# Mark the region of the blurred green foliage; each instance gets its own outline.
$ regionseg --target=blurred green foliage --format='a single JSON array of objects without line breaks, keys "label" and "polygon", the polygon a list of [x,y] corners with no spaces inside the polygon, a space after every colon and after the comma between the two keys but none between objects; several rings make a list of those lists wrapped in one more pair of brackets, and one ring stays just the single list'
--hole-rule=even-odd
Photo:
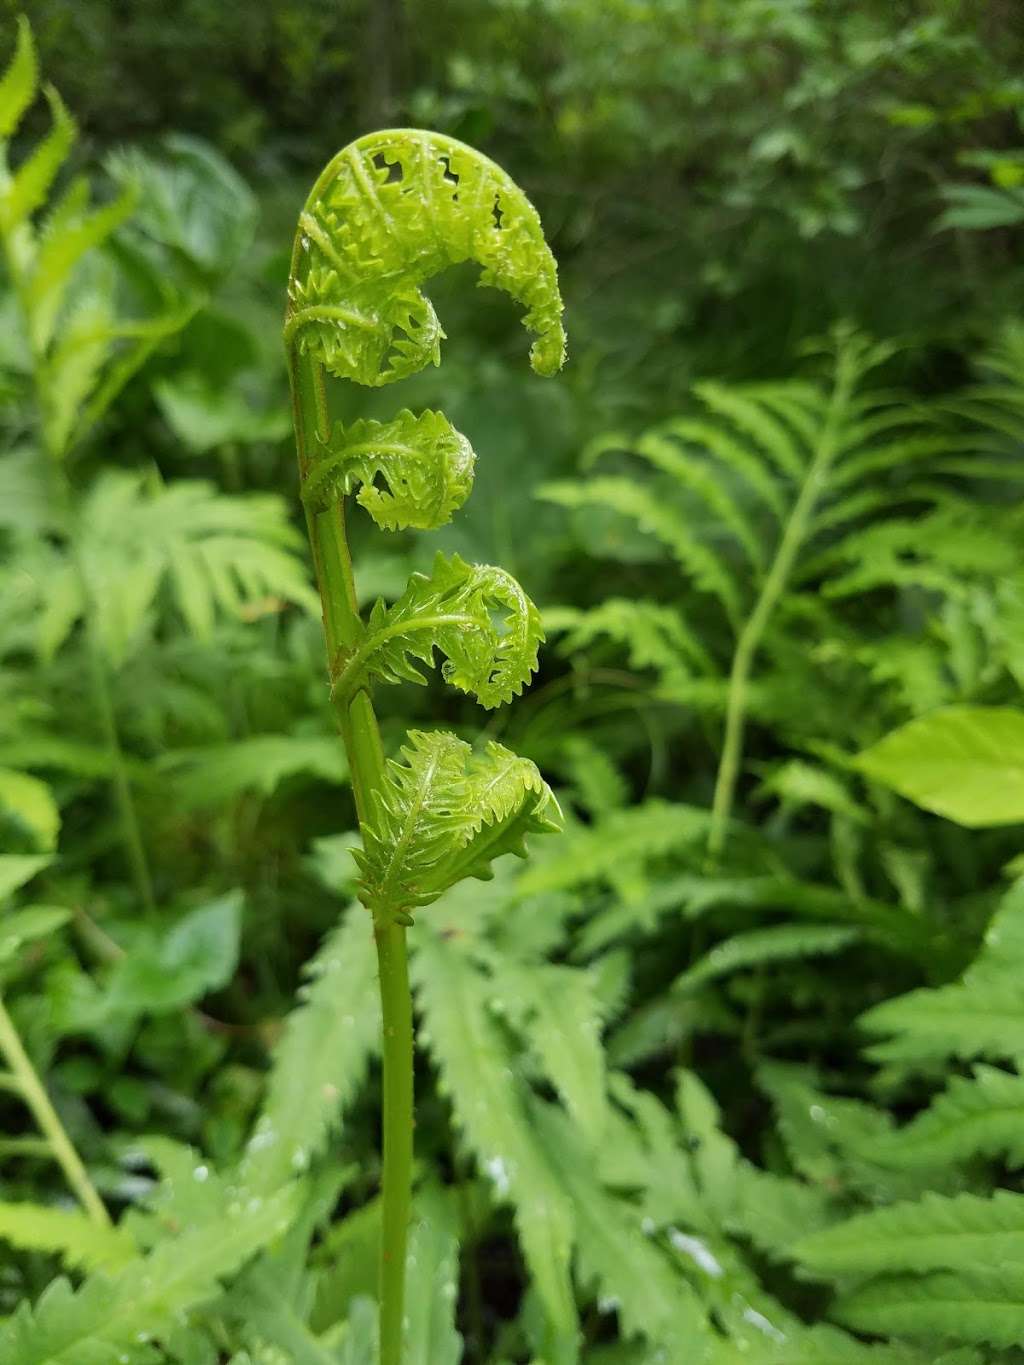
[{"label": "blurred green foliage", "polygon": [[[1015,0],[418,0],[274,5],[36,0],[28,7],[44,73],[79,125],[46,205],[84,173],[101,208],[128,196],[69,274],[54,333],[33,331],[9,253],[0,298],[0,976],[5,1009],[118,1229],[88,1223],[18,1086],[0,1077],[0,1315],[37,1301],[63,1264],[74,1281],[0,1336],[0,1362],[299,1365],[370,1359],[377,1227],[377,1023],[368,928],[352,899],[354,813],[328,704],[320,624],[303,556],[280,329],[291,231],[312,177],[337,148],[375,125],[425,124],[473,143],[507,167],[537,205],[562,268],[571,363],[557,384],[529,375],[512,311],[457,269],[432,290],[448,339],[443,364],[388,393],[345,393],[344,420],[441,407],[480,453],[476,491],[455,525],[384,554],[358,508],[350,520],[364,603],[393,599],[438,550],[507,566],[547,612],[539,679],[513,712],[488,714],[485,734],[531,756],[558,787],[569,827],[525,874],[462,888],[419,917],[413,975],[426,1043],[419,1070],[412,1361],[597,1365],[1008,1362],[1024,1359],[1020,1173],[1024,1010],[1019,803],[1013,800],[1024,662],[1024,529],[1019,508],[1024,426],[1024,26]],[[735,656],[828,422],[838,457],[812,489],[813,516],[760,632],[744,701],[743,744],[723,853],[708,860],[711,812]],[[473,704],[435,680],[380,691],[386,744],[411,725],[480,732]],[[843,344],[873,347],[874,368],[836,419],[828,416]],[[10,144],[15,168],[49,132],[51,116],[37,100]],[[125,837],[125,794],[139,830],[154,907],[147,912]],[[75,1320],[81,1333],[59,1352],[46,1333]],[[4,6],[0,46],[13,51],[15,8]],[[97,704],[97,668],[112,699],[111,729]]]}]

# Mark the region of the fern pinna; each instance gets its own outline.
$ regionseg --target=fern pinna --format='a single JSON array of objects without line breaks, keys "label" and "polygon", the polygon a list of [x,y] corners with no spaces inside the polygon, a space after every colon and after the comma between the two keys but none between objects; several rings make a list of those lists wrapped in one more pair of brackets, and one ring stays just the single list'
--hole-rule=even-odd
[{"label": "fern pinna", "polygon": [[302,493],[323,611],[332,697],[348,756],[363,845],[358,855],[361,897],[373,916],[383,1010],[384,1108],[383,1223],[380,1312],[382,1365],[400,1361],[412,1149],[412,1024],[405,933],[414,913],[464,877],[488,878],[492,859],[506,852],[523,853],[525,835],[558,828],[558,806],[533,764],[492,743],[480,754],[451,734],[411,732],[399,758],[385,762],[370,691],[372,683],[423,679],[418,667],[444,655],[443,676],[490,708],[511,700],[531,677],[542,637],[538,613],[517,583],[502,570],[438,556],[430,575],[415,575],[399,602],[376,605],[364,621],[358,610],[345,526],[346,499],[353,498],[383,530],[433,529],[446,523],[471,492],[474,456],[470,443],[438,412],[401,412],[391,421],[330,422],[324,373],[370,387],[388,384],[438,362],[442,328],[422,285],[449,266],[472,259],[482,267],[480,284],[501,289],[526,309],[524,324],[535,335],[530,362],[540,375],[558,372],[565,350],[556,268],[535,210],[508,176],[485,157],[450,138],[411,129],[366,135],[340,152],[319,177],[299,218],[290,273],[285,327]]}]

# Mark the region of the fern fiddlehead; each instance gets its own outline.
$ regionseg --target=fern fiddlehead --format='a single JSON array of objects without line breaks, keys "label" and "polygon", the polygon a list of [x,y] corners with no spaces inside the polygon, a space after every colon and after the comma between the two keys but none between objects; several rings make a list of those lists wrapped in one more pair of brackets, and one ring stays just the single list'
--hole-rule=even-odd
[{"label": "fern fiddlehead", "polygon": [[405,1260],[412,1150],[412,1022],[405,935],[414,913],[465,877],[487,878],[492,860],[505,852],[523,853],[525,836],[558,828],[558,806],[533,764],[492,743],[480,754],[451,734],[411,732],[399,759],[385,762],[370,692],[373,682],[424,681],[420,667],[442,653],[444,678],[489,708],[512,700],[534,672],[542,634],[538,612],[517,582],[503,570],[438,555],[430,575],[416,574],[397,603],[377,602],[364,621],[358,609],[345,527],[345,505],[351,497],[384,530],[433,529],[446,523],[472,490],[474,454],[470,445],[441,412],[401,412],[391,421],[330,422],[324,374],[376,388],[438,363],[443,330],[421,285],[450,266],[471,259],[481,266],[480,285],[499,288],[525,308],[524,324],[534,335],[530,362],[540,375],[558,372],[565,350],[556,268],[536,212],[512,180],[490,160],[455,140],[418,130],[390,130],[366,136],[342,150],[320,175],[299,218],[291,266],[285,327],[302,495],[322,604],[332,700],[348,755],[363,844],[358,856],[361,899],[371,912],[378,956],[383,1017],[384,1099],[383,1222],[380,1308],[382,1365],[397,1365],[401,1358]]}]

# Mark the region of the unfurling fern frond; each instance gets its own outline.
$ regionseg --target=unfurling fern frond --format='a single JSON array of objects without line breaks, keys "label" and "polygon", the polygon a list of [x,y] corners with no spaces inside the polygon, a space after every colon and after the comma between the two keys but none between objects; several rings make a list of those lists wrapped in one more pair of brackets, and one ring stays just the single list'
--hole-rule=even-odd
[{"label": "unfurling fern frond", "polygon": [[445,732],[426,733],[411,731],[401,753],[405,761],[388,760],[384,785],[374,792],[374,810],[362,825],[363,848],[354,852],[361,875],[361,895],[367,905],[377,913],[397,908],[409,920],[408,910],[435,900],[437,894],[424,889],[428,879],[436,877],[445,858],[465,837],[467,821],[464,802],[466,762],[471,751],[468,744]]},{"label": "unfurling fern frond", "polygon": [[[371,696],[372,682],[424,681],[419,664],[431,665],[440,650],[445,679],[489,708],[512,700],[533,674],[542,633],[536,608],[505,571],[438,555],[430,575],[416,575],[391,608],[379,601],[365,621],[359,611],[345,529],[344,500],[353,495],[383,530],[443,525],[471,491],[474,456],[469,444],[440,413],[401,413],[391,421],[329,426],[324,372],[376,388],[439,362],[441,325],[421,286],[451,265],[474,259],[482,268],[480,284],[500,288],[525,308],[524,325],[535,335],[530,362],[539,374],[555,374],[566,354],[556,268],[534,208],[507,175],[485,157],[451,138],[415,130],[389,130],[363,137],[338,153],[319,177],[299,218],[290,272],[284,338],[288,353],[300,475],[322,604],[333,702],[347,749],[363,847],[356,851],[360,896],[373,915],[383,1010],[384,1130],[380,1342],[381,1365],[401,1365],[405,1254],[412,1161],[412,1018],[405,935],[413,910],[431,903],[462,877],[488,878],[494,857],[523,852],[525,835],[557,828],[558,806],[534,765],[493,743],[480,755],[452,734],[411,732],[399,760],[385,761]],[[545,1306],[568,1320],[565,1266],[559,1267],[560,1293]]]},{"label": "unfurling fern frond", "polygon": [[355,653],[347,660],[335,686],[348,699],[369,674],[389,683],[404,680],[426,682],[413,660],[433,665],[435,648],[446,656],[442,671],[445,680],[490,708],[507,703],[520,692],[537,666],[537,651],[543,635],[538,611],[511,574],[491,566],[469,566],[457,554],[447,558],[439,552],[429,575],[414,573],[404,594],[390,608],[381,600],[374,607]]},{"label": "unfurling fern frond", "polygon": [[[338,423],[309,470],[303,492],[308,507],[320,508],[352,492],[382,530],[435,529],[445,524],[466,500],[472,487],[475,455],[467,439],[455,429],[442,413],[428,410],[416,415],[406,410],[389,422],[359,419],[346,429]],[[379,475],[387,485],[381,490],[374,481]]]},{"label": "unfurling fern frond", "polygon": [[363,828],[364,849],[354,851],[361,873],[361,897],[377,917],[411,923],[410,910],[434,902],[445,890],[464,877],[489,878],[492,859],[509,852],[523,856],[525,835],[557,829],[558,805],[533,764],[492,742],[483,755],[474,755],[469,745],[446,732],[427,733],[412,731],[402,752],[405,762],[389,761],[384,785],[374,793],[374,812]]},{"label": "unfurling fern frond", "polygon": [[474,150],[450,138],[416,129],[374,132],[345,148],[322,172],[301,215],[291,278],[286,338],[339,377],[370,385],[386,384],[438,361],[442,329],[421,285],[450,266],[471,259],[483,266],[480,284],[501,289],[526,308],[525,324],[536,336],[530,358],[537,373],[554,374],[563,364],[565,344],[555,270],[535,208],[505,172]]}]

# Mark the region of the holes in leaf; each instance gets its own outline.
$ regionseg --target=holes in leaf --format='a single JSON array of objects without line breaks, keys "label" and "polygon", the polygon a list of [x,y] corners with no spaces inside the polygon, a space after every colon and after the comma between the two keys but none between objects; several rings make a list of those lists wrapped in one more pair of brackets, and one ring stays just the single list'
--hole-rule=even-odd
[{"label": "holes in leaf", "polygon": [[492,215],[494,222],[495,229],[500,231],[503,226],[503,221],[504,213],[501,204],[500,195],[496,195],[492,210]]},{"label": "holes in leaf", "polygon": [[404,177],[403,169],[399,161],[389,162],[383,152],[377,152],[372,158],[372,164],[379,171],[387,170],[387,176],[383,183],[388,184],[400,183]]},{"label": "holes in leaf", "polygon": [[453,187],[452,194],[452,200],[457,202],[459,198],[457,188],[460,182],[460,176],[452,169],[450,157],[447,155],[440,155],[439,160],[442,167],[442,175],[445,182]]},{"label": "holes in leaf", "polygon": [[508,606],[488,603],[487,608],[490,627],[496,637],[500,638],[509,634],[508,617]]}]

